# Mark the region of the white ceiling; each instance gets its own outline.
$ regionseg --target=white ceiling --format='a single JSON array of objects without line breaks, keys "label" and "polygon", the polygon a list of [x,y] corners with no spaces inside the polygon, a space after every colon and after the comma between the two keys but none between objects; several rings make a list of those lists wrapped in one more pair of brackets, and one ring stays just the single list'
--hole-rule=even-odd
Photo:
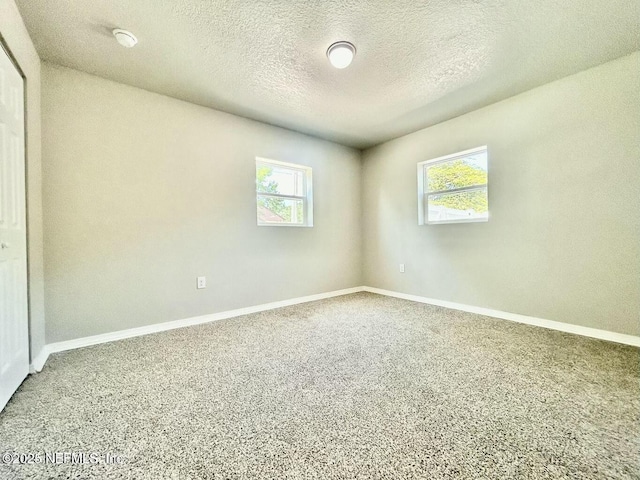
[{"label": "white ceiling", "polygon": [[[148,90],[318,136],[361,149],[447,119],[640,49],[640,0],[440,0],[422,1],[290,0],[58,0],[54,1],[16,0],[37,49],[42,59]],[[324,54],[329,45],[338,40],[350,40],[358,49],[353,65],[343,71],[332,68]],[[137,47],[128,50],[118,45],[110,32],[115,26],[131,30],[140,39]]]}]

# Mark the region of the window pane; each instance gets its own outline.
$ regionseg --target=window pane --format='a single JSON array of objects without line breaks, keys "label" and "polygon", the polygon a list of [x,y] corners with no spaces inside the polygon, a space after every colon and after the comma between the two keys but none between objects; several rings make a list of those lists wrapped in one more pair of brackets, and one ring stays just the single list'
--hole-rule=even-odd
[{"label": "window pane", "polygon": [[257,191],[260,193],[274,193],[284,195],[288,195],[303,196],[303,178],[304,174],[301,170],[290,169],[285,167],[273,166],[262,164],[256,164],[256,171]]},{"label": "window pane", "polygon": [[459,192],[430,195],[428,195],[428,221],[433,222],[459,220],[484,219],[488,218],[488,210],[487,187],[479,189]]},{"label": "window pane", "polygon": [[427,167],[428,192],[456,189],[462,187],[477,185],[482,185],[487,183],[487,151],[482,151],[471,155],[432,165]]},{"label": "window pane", "polygon": [[299,199],[293,199],[277,198],[258,195],[257,200],[257,207],[258,223],[291,224],[304,225],[303,200]]}]

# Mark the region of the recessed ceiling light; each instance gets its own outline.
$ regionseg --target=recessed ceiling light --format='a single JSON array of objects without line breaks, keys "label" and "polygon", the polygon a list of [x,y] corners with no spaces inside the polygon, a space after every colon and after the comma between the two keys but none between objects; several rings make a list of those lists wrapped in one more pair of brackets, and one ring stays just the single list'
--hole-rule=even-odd
[{"label": "recessed ceiling light", "polygon": [[134,34],[128,31],[121,29],[116,28],[112,32],[118,42],[123,46],[127,48],[130,48],[136,45],[138,41]]},{"label": "recessed ceiling light", "polygon": [[327,51],[327,55],[330,62],[335,68],[342,69],[350,65],[356,53],[356,49],[354,45],[346,41],[339,41],[330,46]]}]

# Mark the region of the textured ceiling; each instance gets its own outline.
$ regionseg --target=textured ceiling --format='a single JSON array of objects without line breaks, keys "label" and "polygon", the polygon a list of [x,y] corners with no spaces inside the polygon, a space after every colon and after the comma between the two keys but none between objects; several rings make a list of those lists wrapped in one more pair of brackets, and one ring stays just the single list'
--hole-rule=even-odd
[{"label": "textured ceiling", "polygon": [[[414,131],[640,49],[640,2],[636,0],[433,0],[429,1],[349,0],[134,0],[58,0],[54,1],[16,0],[37,49],[43,59],[134,86],[362,148]],[[352,41],[358,49],[353,65],[343,71],[332,68],[324,55],[328,46],[338,40]],[[134,49],[121,48],[109,31],[117,26],[133,31],[140,41]]]}]

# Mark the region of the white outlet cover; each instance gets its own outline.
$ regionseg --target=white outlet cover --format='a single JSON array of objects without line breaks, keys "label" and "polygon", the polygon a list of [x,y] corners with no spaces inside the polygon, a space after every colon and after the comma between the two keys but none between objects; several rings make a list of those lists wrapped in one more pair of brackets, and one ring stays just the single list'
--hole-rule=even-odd
[{"label": "white outlet cover", "polygon": [[206,277],[197,277],[197,288],[200,289],[206,288]]},{"label": "white outlet cover", "polygon": [[405,264],[400,264],[399,267],[400,273],[405,273]]}]

